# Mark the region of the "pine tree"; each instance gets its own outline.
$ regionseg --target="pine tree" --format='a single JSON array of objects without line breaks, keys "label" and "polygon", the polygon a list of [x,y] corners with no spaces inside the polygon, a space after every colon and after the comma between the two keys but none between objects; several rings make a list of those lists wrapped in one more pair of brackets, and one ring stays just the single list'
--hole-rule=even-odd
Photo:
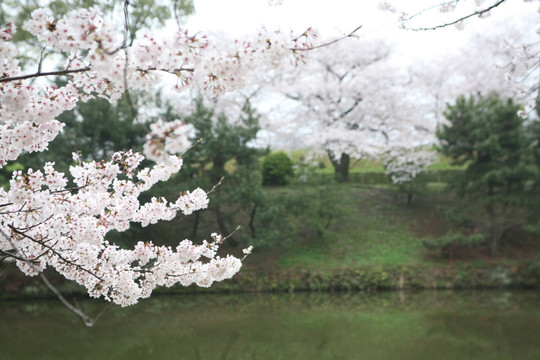
[{"label": "pine tree", "polygon": [[532,143],[525,131],[524,120],[517,115],[520,106],[514,103],[511,99],[503,100],[496,93],[485,97],[459,97],[454,105],[448,105],[444,114],[449,122],[438,129],[437,136],[440,141],[439,151],[451,158],[454,164],[467,166],[464,172],[450,184],[463,199],[468,200],[468,206],[464,211],[470,210],[471,233],[482,232],[493,253],[497,251],[503,233],[510,228],[519,225],[523,225],[524,217],[521,212],[529,197],[528,186],[538,172],[533,162],[531,148]]},{"label": "pine tree", "polygon": [[[218,183],[214,193],[207,213],[213,213],[213,222],[223,234],[231,234],[238,225],[249,228],[240,237],[253,237],[256,231],[254,223],[257,209],[261,207],[264,201],[264,195],[262,190],[259,159],[268,151],[255,148],[250,144],[255,140],[259,129],[259,115],[247,100],[237,118],[231,118],[222,113],[218,113],[212,108],[206,105],[201,97],[195,100],[195,108],[192,114],[179,117],[185,122],[192,125],[194,129],[192,137],[193,144],[200,139],[201,143],[195,146],[183,155],[183,171],[175,181],[179,186],[169,186],[175,188],[188,188],[195,184],[209,190]],[[202,215],[195,212],[191,237],[196,237],[198,228]],[[169,120],[179,118],[170,108],[163,117]],[[237,236],[228,238],[228,244],[235,247],[238,243]]]}]

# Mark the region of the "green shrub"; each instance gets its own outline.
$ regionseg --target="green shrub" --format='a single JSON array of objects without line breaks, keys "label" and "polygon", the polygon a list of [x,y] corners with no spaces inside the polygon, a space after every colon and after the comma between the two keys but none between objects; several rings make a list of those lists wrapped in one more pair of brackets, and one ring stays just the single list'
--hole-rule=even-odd
[{"label": "green shrub", "polygon": [[291,160],[286,153],[282,151],[278,151],[270,154],[265,157],[262,165],[262,169],[263,185],[269,185],[280,186],[287,185],[289,177],[293,176],[293,164]]}]

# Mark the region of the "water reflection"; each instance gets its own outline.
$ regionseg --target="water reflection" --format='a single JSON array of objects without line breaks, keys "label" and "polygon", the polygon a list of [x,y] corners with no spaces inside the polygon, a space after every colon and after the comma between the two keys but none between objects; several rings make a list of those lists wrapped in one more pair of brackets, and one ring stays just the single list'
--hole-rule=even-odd
[{"label": "water reflection", "polygon": [[[431,359],[540,359],[540,293],[536,292],[407,292],[323,294],[319,293],[289,294],[193,295],[155,297],[130,308],[113,308],[92,328],[87,328],[56,301],[0,303],[0,359],[184,359],[188,360],[299,359]],[[83,304],[86,310],[98,312],[102,303],[89,302]]]}]

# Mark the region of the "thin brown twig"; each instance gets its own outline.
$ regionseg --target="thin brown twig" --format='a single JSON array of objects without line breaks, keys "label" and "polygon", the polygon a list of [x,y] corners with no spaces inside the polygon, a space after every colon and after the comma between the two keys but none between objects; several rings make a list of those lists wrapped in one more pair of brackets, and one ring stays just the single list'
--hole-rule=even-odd
[{"label": "thin brown twig", "polygon": [[216,190],[222,183],[225,178],[226,177],[221,177],[221,178],[218,182],[218,183],[213,186],[211,190],[207,192],[207,196],[208,195],[216,191]]},{"label": "thin brown twig", "polygon": [[67,69],[55,71],[43,72],[38,72],[33,74],[29,74],[11,77],[0,78],[0,83],[15,81],[22,80],[39,77],[46,76],[58,76],[67,75],[72,73],[76,73],[83,72],[91,70],[91,66],[87,66],[87,67],[75,69]]},{"label": "thin brown twig", "polygon": [[191,150],[196,146],[202,142],[203,140],[203,138],[201,138],[199,139],[191,145],[183,152],[179,155],[182,156]]}]

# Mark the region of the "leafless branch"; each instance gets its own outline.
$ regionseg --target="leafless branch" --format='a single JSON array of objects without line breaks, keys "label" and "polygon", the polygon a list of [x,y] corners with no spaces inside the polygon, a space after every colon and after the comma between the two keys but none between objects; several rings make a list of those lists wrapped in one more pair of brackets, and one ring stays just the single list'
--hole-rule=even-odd
[{"label": "leafless branch", "polygon": [[217,184],[215,184],[209,192],[207,192],[208,195],[216,191],[216,190],[222,183],[225,178],[226,177],[221,177],[221,178]]},{"label": "leafless branch", "polygon": [[44,53],[46,49],[45,45],[42,49],[41,54],[40,52],[40,57],[38,65],[38,73],[40,73],[42,68],[42,64],[44,57]]},{"label": "leafless branch", "polygon": [[135,8],[135,5],[131,4],[129,0],[125,0],[124,3],[123,7],[124,17],[124,36],[122,42],[116,49],[109,51],[106,50],[101,47],[101,44],[99,44],[101,49],[108,55],[113,55],[119,51],[126,48],[130,30],[129,17],[129,6],[134,6]]},{"label": "leafless branch", "polygon": [[348,38],[353,37],[354,37],[356,32],[361,29],[362,25],[360,25],[348,34],[346,35],[326,43],[311,47],[305,48],[293,48],[289,50],[298,51],[307,51],[316,49],[332,45],[333,44]]},{"label": "leafless branch", "polygon": [[191,145],[183,152],[179,155],[182,156],[188,152],[203,141],[203,138],[200,138]]},{"label": "leafless branch", "polygon": [[410,28],[406,28],[414,31],[425,31],[434,30],[438,29],[443,28],[457,24],[469,18],[482,15],[488,12],[497,7],[507,0],[500,0],[488,7],[480,10],[475,11],[467,15],[458,18],[453,21],[446,23],[441,24],[431,27]]},{"label": "leafless branch", "polygon": [[174,3],[173,10],[175,18],[175,19],[178,29],[179,32],[183,32],[182,28],[180,24],[180,19],[178,13],[178,0],[175,0]]},{"label": "leafless branch", "polygon": [[57,288],[53,286],[45,275],[40,271],[40,276],[42,280],[45,284],[58,298],[67,308],[81,318],[84,324],[88,327],[92,327],[102,316],[106,311],[112,307],[112,304],[108,304],[107,306],[103,308],[101,312],[93,318],[86,314],[79,308],[73,305],[68,301],[65,298]]}]

